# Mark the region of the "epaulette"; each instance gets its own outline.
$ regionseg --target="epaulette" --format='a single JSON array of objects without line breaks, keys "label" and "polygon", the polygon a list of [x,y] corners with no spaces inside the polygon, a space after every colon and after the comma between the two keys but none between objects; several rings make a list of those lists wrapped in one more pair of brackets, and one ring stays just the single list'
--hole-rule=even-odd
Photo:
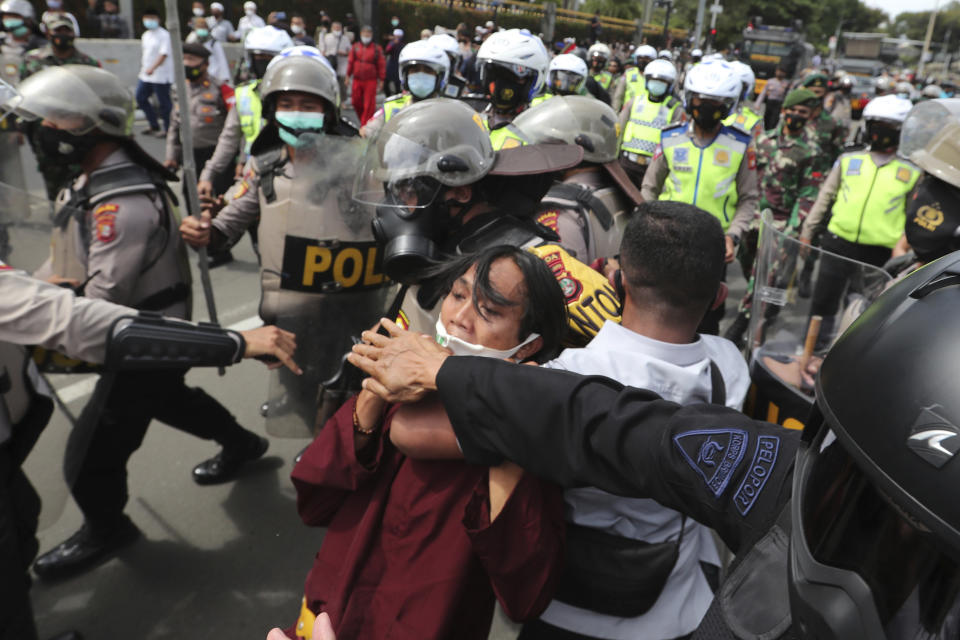
[{"label": "epaulette", "polygon": [[686,131],[687,125],[688,123],[681,122],[679,123],[671,124],[663,129],[661,135],[662,139],[676,135],[680,135]]},{"label": "epaulette", "polygon": [[752,136],[748,133],[746,133],[730,125],[723,125],[720,133],[726,133],[743,143],[749,145],[752,140]]}]

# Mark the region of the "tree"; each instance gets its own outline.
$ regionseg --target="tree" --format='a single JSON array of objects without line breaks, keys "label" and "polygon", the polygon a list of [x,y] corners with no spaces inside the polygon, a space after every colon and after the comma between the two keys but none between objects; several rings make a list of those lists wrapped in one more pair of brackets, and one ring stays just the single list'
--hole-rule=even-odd
[{"label": "tree", "polygon": [[[888,28],[889,33],[896,37],[903,35],[910,39],[924,40],[930,17],[931,11],[911,12],[898,14],[896,20],[892,22]],[[953,40],[960,36],[960,2],[953,0],[939,11],[936,18],[932,40],[937,43],[942,42],[945,38],[947,31],[951,32]]]}]

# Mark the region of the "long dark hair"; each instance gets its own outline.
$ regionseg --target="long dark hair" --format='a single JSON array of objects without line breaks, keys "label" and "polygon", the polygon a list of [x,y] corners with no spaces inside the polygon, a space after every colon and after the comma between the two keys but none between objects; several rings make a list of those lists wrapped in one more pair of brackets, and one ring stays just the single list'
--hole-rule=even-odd
[{"label": "long dark hair", "polygon": [[476,312],[484,317],[479,304],[484,299],[498,305],[511,306],[516,304],[494,288],[489,279],[490,270],[493,264],[503,258],[511,259],[521,271],[524,281],[524,307],[519,331],[518,340],[524,339],[531,333],[538,333],[543,341],[543,346],[531,359],[541,363],[553,358],[559,352],[567,324],[566,307],[562,291],[553,274],[543,261],[532,253],[510,245],[497,245],[477,252],[456,257],[433,268],[429,278],[436,278],[441,284],[441,292],[444,297],[449,293],[454,283],[475,264],[476,268],[472,297]]}]

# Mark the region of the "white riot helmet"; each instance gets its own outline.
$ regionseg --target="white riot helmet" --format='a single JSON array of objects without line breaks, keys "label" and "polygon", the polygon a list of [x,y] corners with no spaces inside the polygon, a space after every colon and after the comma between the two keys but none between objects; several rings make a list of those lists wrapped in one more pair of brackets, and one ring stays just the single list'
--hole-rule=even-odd
[{"label": "white riot helmet", "polygon": [[897,95],[904,98],[910,98],[913,92],[913,87],[910,82],[905,81],[901,81],[896,83],[895,87],[895,91]]},{"label": "white riot helmet", "polygon": [[481,82],[485,90],[490,96],[494,109],[503,112],[512,111],[529,102],[543,87],[549,62],[547,51],[539,38],[518,29],[510,29],[497,32],[488,37],[477,52],[476,58],[480,68]]},{"label": "white riot helmet", "polygon": [[739,76],[730,64],[722,61],[710,60],[693,66],[686,75],[683,90],[683,100],[685,109],[695,117],[692,100],[695,96],[703,99],[721,102],[724,106],[726,112],[720,119],[730,114],[737,106],[741,92],[741,82]]},{"label": "white riot helmet", "polygon": [[658,102],[672,91],[677,79],[677,73],[676,69],[672,63],[667,60],[659,59],[651,62],[646,66],[643,73],[646,83],[646,88],[654,102]]},{"label": "white riot helmet", "polygon": [[728,63],[733,67],[739,78],[743,89],[740,96],[741,101],[749,99],[753,95],[756,80],[754,72],[750,66],[739,61]]},{"label": "white riot helmet", "polygon": [[658,59],[673,60],[673,55],[671,51],[667,49],[664,49],[659,52],[657,56]]},{"label": "white riot helmet", "polygon": [[27,0],[4,0],[0,5],[0,13],[16,14],[29,19],[34,20],[36,19],[34,9],[31,3]]},{"label": "white riot helmet", "polygon": [[[428,40],[418,40],[404,46],[399,55],[399,73],[403,87],[411,93],[416,101],[438,95],[445,86],[449,75],[450,61],[445,51]],[[432,72],[412,70],[418,66],[428,67]]]},{"label": "white riot helmet", "polygon": [[699,62],[702,57],[703,57],[703,53],[701,49],[697,48],[698,49],[693,49],[690,53],[691,58],[695,62]]},{"label": "white riot helmet", "polygon": [[887,95],[872,99],[864,108],[862,116],[865,124],[867,138],[872,151],[887,152],[895,150],[899,143],[900,131],[905,120],[913,106],[910,100],[894,95]]},{"label": "white riot helmet", "polygon": [[449,59],[449,63],[451,73],[455,72],[459,67],[462,60],[462,54],[457,39],[447,33],[435,34],[426,41],[436,46],[445,52]]},{"label": "white riot helmet", "polygon": [[571,54],[561,54],[551,60],[547,76],[547,91],[559,95],[579,95],[589,72],[586,63],[578,56]]},{"label": "white riot helmet", "polygon": [[266,26],[250,30],[244,40],[243,47],[245,56],[251,72],[258,78],[262,78],[271,59],[285,49],[294,46],[294,42],[286,31],[270,26]]},{"label": "white riot helmet", "polygon": [[633,54],[635,60],[642,58],[648,59],[648,61],[657,58],[657,52],[655,48],[649,45],[641,45],[636,48]]},{"label": "white riot helmet", "polygon": [[588,58],[591,62],[596,58],[601,60],[601,65],[605,65],[612,55],[610,48],[606,44],[600,43],[596,43],[589,47],[587,54],[588,54]]}]

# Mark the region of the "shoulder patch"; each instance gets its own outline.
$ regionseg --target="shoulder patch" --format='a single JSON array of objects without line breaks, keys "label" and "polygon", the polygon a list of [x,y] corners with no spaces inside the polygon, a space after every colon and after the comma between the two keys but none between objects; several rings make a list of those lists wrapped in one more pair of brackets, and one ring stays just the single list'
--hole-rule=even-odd
[{"label": "shoulder patch", "polygon": [[733,473],[740,465],[749,441],[749,437],[746,431],[738,429],[708,429],[704,430],[692,430],[672,436],[674,443],[686,461],[703,479],[707,487],[715,497],[719,497],[725,490]]},{"label": "shoulder patch", "polygon": [[896,179],[905,183],[909,183],[912,176],[912,171],[908,168],[902,167],[898,169],[896,175]]},{"label": "shoulder patch", "polygon": [[756,150],[752,147],[747,150],[747,156],[748,168],[752,170],[757,169],[757,157]]},{"label": "shoulder patch", "polygon": [[558,233],[558,220],[559,212],[552,210],[541,213],[537,218],[536,221],[540,224]]},{"label": "shoulder patch", "polygon": [[734,503],[742,516],[746,516],[752,508],[764,487],[776,462],[779,450],[780,439],[776,436],[762,435],[758,437],[756,450],[748,472],[734,496]]},{"label": "shoulder patch", "polygon": [[100,242],[107,243],[112,242],[116,236],[116,213],[119,209],[118,205],[108,203],[98,206],[94,211],[93,215],[95,222],[97,238]]}]

